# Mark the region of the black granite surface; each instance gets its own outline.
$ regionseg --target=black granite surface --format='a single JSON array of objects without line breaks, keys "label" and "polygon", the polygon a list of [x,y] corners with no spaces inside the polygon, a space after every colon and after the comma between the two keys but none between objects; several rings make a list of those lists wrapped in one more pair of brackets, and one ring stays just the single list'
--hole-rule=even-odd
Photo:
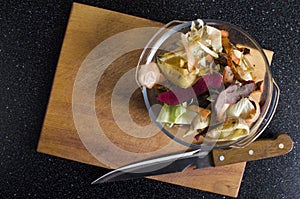
[{"label": "black granite surface", "polygon": [[[219,195],[145,179],[91,186],[90,182],[108,171],[103,169],[43,154],[37,153],[36,149],[47,105],[55,71],[71,7],[72,1],[62,1],[50,0],[36,1],[1,0],[0,5],[0,176],[0,198],[228,198]],[[300,149],[299,145],[300,137],[299,125],[300,113],[300,79],[299,22],[300,0],[273,1],[265,0],[260,1],[244,0],[239,1],[195,0],[152,1],[114,0],[105,1],[79,0],[78,2],[163,22],[167,22],[174,19],[189,20],[199,18],[221,19],[237,25],[249,32],[262,46],[275,52],[271,68],[274,78],[281,87],[281,95],[278,110],[266,132],[287,133],[292,137],[295,143],[294,150],[285,156],[248,163],[246,169],[238,198],[300,198]]]}]

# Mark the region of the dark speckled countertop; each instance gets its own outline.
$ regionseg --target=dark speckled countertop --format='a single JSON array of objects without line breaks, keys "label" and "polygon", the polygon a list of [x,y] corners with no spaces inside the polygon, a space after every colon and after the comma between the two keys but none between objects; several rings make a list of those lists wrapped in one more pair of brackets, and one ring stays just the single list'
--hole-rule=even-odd
[{"label": "dark speckled countertop", "polygon": [[[29,1],[0,1],[0,132],[0,198],[153,198],[227,198],[222,196],[182,187],[145,179],[107,184],[102,186],[90,186],[90,181],[107,172],[107,170],[39,153],[36,150],[57,63],[71,7],[72,1],[57,1],[53,0]],[[296,0],[276,1],[232,1],[228,0],[224,1],[211,0],[163,1],[102,0],[96,1],[82,0],[77,2],[121,12],[162,22],[167,22],[174,19],[189,20],[200,18],[220,19],[238,25],[252,35],[263,47],[275,51],[271,68],[274,78],[280,86],[281,90],[280,102],[276,113],[266,132],[288,133],[295,142],[293,151],[284,156],[265,160],[248,163],[246,169],[238,198],[300,198],[300,150],[299,146],[300,136],[299,126],[300,112],[300,76],[299,25],[300,1]]]}]

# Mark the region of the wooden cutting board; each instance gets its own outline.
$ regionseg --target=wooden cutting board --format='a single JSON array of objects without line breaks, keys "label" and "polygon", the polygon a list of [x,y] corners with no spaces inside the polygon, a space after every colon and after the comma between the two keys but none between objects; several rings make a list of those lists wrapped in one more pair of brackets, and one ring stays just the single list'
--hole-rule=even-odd
[{"label": "wooden cutting board", "polygon": [[[114,168],[131,162],[172,153],[184,152],[187,148],[173,141],[160,131],[156,126],[152,124],[142,98],[141,91],[137,88],[134,78],[134,69],[137,64],[142,48],[153,34],[162,24],[148,20],[111,11],[80,4],[74,3],[67,28],[56,72],[49,102],[37,150],[44,153],[80,162],[107,168]],[[148,178],[183,186],[230,196],[237,197],[246,163],[239,163],[234,165],[198,170],[188,169],[182,173],[157,176]]]}]

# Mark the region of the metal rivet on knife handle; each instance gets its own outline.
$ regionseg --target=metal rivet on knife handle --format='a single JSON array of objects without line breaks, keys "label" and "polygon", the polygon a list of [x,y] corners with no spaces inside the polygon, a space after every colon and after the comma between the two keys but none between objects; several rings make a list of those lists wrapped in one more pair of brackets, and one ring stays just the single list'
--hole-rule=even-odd
[{"label": "metal rivet on knife handle", "polygon": [[225,159],[225,158],[222,154],[220,157],[219,155],[219,160],[222,161],[226,160]]},{"label": "metal rivet on knife handle", "polygon": [[274,139],[265,139],[257,140],[253,142],[249,145],[243,148],[218,149],[212,151],[215,166],[220,166],[228,164],[258,160],[273,157],[283,155],[291,151],[293,147],[293,142],[291,138],[286,134],[281,134]]},{"label": "metal rivet on knife handle", "polygon": [[249,150],[248,153],[249,155],[253,155],[254,153],[254,151],[253,150]]}]

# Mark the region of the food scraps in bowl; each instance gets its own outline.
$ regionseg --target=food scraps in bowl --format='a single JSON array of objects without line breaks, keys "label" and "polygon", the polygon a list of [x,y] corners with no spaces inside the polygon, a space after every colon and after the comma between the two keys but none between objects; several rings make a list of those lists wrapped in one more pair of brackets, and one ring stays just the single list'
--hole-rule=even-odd
[{"label": "food scraps in bowl", "polygon": [[156,56],[152,62],[139,66],[138,75],[138,80],[141,85],[147,88],[155,91],[157,100],[163,105],[156,119],[159,122],[168,128],[172,128],[183,125],[188,127],[183,136],[194,136],[195,141],[202,137],[220,142],[225,141],[234,141],[249,135],[251,126],[255,123],[260,114],[260,99],[251,97],[255,93],[262,93],[262,86],[263,80],[256,80],[255,66],[250,62],[248,58],[251,54],[251,48],[240,46],[231,42],[229,38],[229,32],[207,25],[201,20],[197,20],[197,25],[193,21],[188,32],[182,33],[180,38],[176,43],[176,47],[173,51],[162,52]]}]

